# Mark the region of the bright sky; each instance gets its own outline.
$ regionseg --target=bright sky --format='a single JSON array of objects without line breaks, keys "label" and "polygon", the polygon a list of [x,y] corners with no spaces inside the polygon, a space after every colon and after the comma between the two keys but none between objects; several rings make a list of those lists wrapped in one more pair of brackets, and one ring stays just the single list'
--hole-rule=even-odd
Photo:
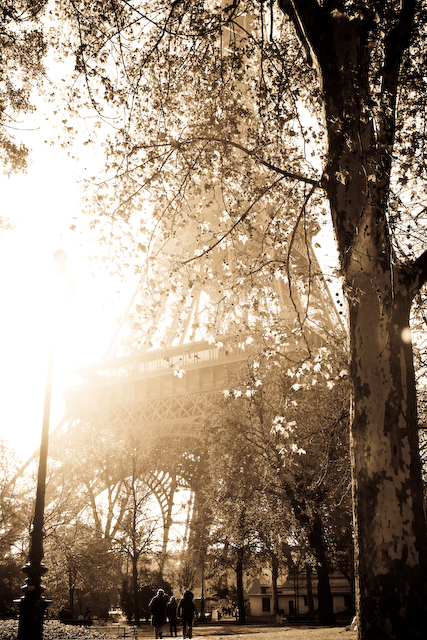
[{"label": "bright sky", "polygon": [[[75,295],[63,312],[56,344],[51,419],[51,430],[58,424],[64,412],[63,389],[78,383],[80,379],[67,372],[70,366],[98,361],[107,347],[119,319],[126,307],[134,282],[122,284],[88,262],[88,255],[96,253],[96,247],[90,245],[87,234],[71,232],[72,217],[79,214],[81,193],[77,181],[83,167],[72,161],[62,149],[40,145],[45,132],[27,132],[25,139],[28,145],[36,144],[37,149],[32,153],[33,163],[28,173],[8,178],[0,174],[0,187],[1,191],[0,216],[9,218],[15,225],[15,229],[0,234],[0,293],[1,305],[0,328],[0,382],[1,386],[0,419],[0,435],[10,441],[24,461],[39,447],[41,434],[49,332],[49,289],[53,263],[52,253],[62,248],[68,255],[67,268],[78,287]],[[41,127],[49,125],[40,121]]]}]

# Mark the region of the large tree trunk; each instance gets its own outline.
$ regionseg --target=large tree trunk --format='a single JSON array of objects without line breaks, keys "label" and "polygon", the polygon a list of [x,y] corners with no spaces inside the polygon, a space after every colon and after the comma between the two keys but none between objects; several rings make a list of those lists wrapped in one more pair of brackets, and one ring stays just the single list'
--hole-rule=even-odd
[{"label": "large tree trunk", "polygon": [[426,532],[418,444],[415,381],[409,333],[409,316],[413,290],[409,272],[395,265],[387,227],[386,212],[390,180],[394,101],[385,95],[383,109],[373,120],[372,99],[368,90],[369,49],[362,21],[340,17],[330,24],[331,51],[322,61],[329,148],[324,183],[331,205],[348,305],[350,364],[353,392],[351,430],[351,452],[355,535],[356,591],[359,637],[368,640],[421,638],[425,633],[427,607],[425,595],[426,583]]},{"label": "large tree trunk", "polygon": [[273,611],[275,615],[279,615],[279,609],[278,586],[279,562],[277,555],[274,552],[271,556],[272,585],[273,595]]},{"label": "large tree trunk", "polygon": [[313,594],[312,583],[312,566],[307,562],[305,566],[306,570],[306,575],[307,593],[308,613],[313,615],[315,611]]},{"label": "large tree trunk", "polygon": [[69,609],[71,614],[71,618],[75,617],[74,616],[74,603],[75,581],[75,577],[74,573],[71,568],[68,568],[68,573],[69,595]]},{"label": "large tree trunk", "polygon": [[[408,291],[403,278],[392,267],[385,273],[372,269],[369,274],[361,273],[355,280],[356,286],[364,293],[350,309],[350,340],[352,376],[354,383],[353,415],[351,435],[356,553],[356,596],[362,638],[420,638],[425,631],[427,609],[425,596],[426,582],[426,541],[417,429],[415,386],[411,347],[403,338],[408,335],[409,315]],[[372,282],[378,283],[380,278],[386,280],[392,277],[394,281],[387,287],[381,285],[381,291],[388,291],[389,295],[382,306]]]},{"label": "large tree trunk", "polygon": [[139,605],[138,590],[139,592],[138,585],[138,562],[137,557],[133,556],[132,559],[132,576],[133,598],[134,620],[135,625],[139,626],[140,621],[139,616]]}]

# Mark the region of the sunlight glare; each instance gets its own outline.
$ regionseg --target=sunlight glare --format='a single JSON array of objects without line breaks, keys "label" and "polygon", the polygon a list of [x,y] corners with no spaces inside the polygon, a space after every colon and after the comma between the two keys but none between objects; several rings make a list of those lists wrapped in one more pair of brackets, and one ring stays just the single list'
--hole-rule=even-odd
[{"label": "sunlight glare", "polygon": [[67,270],[77,286],[72,299],[60,306],[55,348],[51,419],[51,430],[57,425],[64,411],[63,388],[79,384],[79,379],[69,373],[69,367],[101,359],[130,296],[132,287],[124,285],[110,277],[106,272],[91,265],[88,256],[96,252],[83,223],[78,232],[70,231],[74,216],[78,216],[81,196],[77,183],[76,166],[63,150],[45,146],[37,149],[33,154],[34,162],[26,174],[0,178],[2,191],[2,209],[0,215],[14,223],[14,228],[0,233],[0,260],[1,268],[0,291],[3,312],[1,317],[0,350],[2,361],[0,371],[3,399],[0,410],[0,437],[8,439],[23,459],[31,455],[40,443],[48,344],[52,334],[52,305],[58,310],[58,295],[52,296],[53,253],[60,249],[68,253]]}]

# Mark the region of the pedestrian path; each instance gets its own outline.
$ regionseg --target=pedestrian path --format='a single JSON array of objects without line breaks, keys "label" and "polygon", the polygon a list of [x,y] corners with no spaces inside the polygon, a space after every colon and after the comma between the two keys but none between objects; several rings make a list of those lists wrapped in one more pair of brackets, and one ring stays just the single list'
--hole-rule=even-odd
[{"label": "pedestrian path", "polygon": [[[248,635],[253,634],[277,632],[279,627],[267,627],[264,625],[239,625],[235,623],[227,624],[214,624],[195,626],[193,628],[193,639],[206,637],[217,636],[222,638],[237,635]],[[150,624],[145,624],[138,628],[129,626],[119,625],[113,625],[106,627],[99,627],[98,630],[111,634],[111,638],[143,638],[149,640],[154,640],[154,629]],[[168,640],[173,637],[167,633],[163,633],[163,640]],[[182,634],[178,633],[178,639],[182,639]]]}]

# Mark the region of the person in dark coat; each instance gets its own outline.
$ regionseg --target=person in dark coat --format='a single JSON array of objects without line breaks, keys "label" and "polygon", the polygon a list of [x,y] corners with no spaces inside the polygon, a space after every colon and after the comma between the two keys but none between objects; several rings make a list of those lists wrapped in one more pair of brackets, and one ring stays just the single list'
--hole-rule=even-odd
[{"label": "person in dark coat", "polygon": [[196,609],[195,605],[193,601],[193,594],[191,591],[187,590],[184,594],[180,602],[178,609],[178,614],[181,614],[182,619],[183,631],[183,638],[192,638],[192,632],[194,617],[196,613]]},{"label": "person in dark coat", "polygon": [[170,633],[171,637],[177,637],[177,610],[178,604],[173,594],[170,598],[166,608],[166,613],[169,621],[170,627]]},{"label": "person in dark coat", "polygon": [[155,630],[155,638],[163,639],[163,628],[166,622],[166,607],[168,602],[168,598],[163,589],[158,589],[156,596],[153,597],[149,604],[150,612],[152,616],[152,624]]}]

